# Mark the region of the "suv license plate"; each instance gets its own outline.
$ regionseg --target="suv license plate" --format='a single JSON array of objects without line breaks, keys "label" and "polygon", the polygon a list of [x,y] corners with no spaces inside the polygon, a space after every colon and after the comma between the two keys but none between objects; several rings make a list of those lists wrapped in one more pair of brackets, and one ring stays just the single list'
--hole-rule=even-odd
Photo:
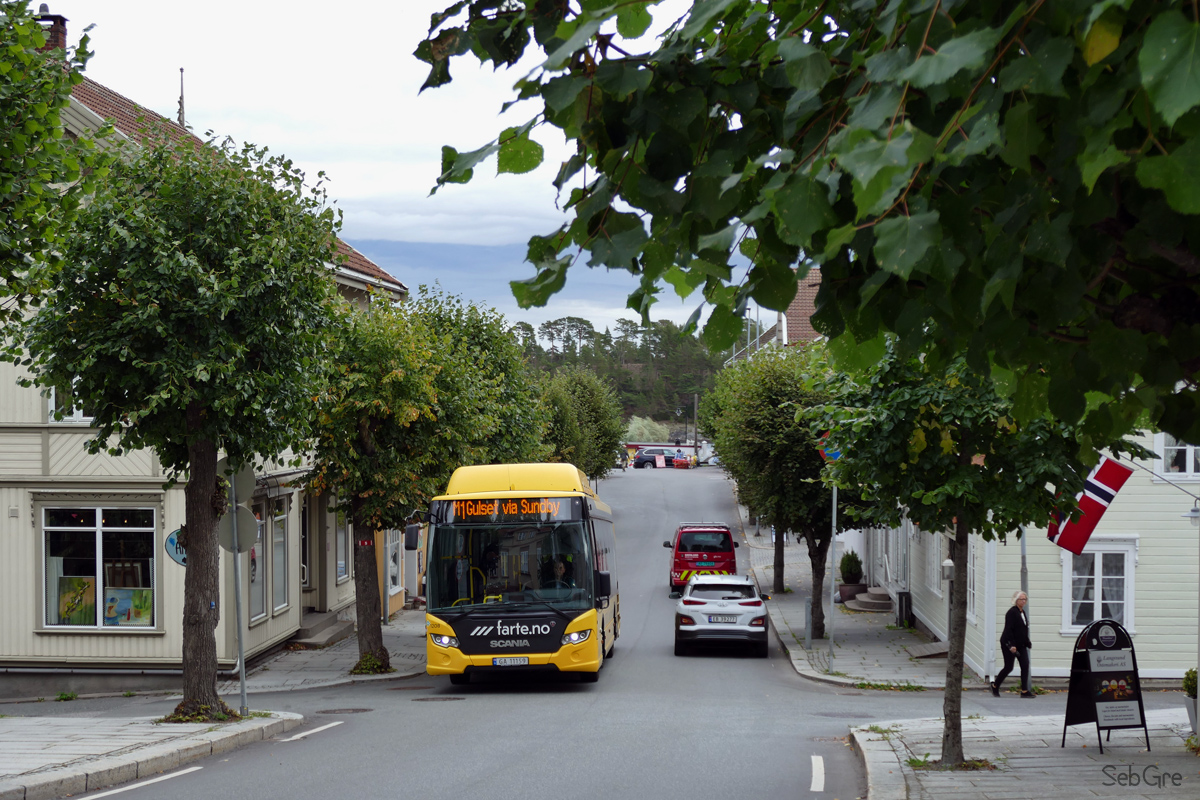
[{"label": "suv license plate", "polygon": [[710,615],[707,620],[711,623],[736,623],[738,618],[736,615]]},{"label": "suv license plate", "polygon": [[528,657],[497,657],[493,659],[493,666],[511,666],[528,665],[529,661]]}]

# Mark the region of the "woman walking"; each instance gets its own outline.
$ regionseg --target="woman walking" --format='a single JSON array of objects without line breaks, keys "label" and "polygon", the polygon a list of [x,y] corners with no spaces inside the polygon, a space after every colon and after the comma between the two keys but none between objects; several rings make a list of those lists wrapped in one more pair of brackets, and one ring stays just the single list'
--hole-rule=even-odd
[{"label": "woman walking", "polygon": [[1029,650],[1031,646],[1028,627],[1028,621],[1024,611],[1027,600],[1026,593],[1017,590],[1013,597],[1013,606],[1006,612],[1004,629],[999,639],[1004,659],[1004,667],[996,676],[995,680],[991,685],[993,696],[1000,697],[1000,686],[1013,669],[1015,659],[1020,665],[1022,698],[1031,698],[1036,697],[1031,690],[1030,679]]}]

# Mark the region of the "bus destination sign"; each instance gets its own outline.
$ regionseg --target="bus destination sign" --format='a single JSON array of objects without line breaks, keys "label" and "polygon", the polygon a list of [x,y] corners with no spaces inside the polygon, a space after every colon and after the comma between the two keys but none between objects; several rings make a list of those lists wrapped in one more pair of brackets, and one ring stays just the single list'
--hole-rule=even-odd
[{"label": "bus destination sign", "polygon": [[579,498],[565,497],[517,497],[509,498],[456,500],[448,503],[452,523],[475,523],[542,522],[564,521],[579,518]]}]

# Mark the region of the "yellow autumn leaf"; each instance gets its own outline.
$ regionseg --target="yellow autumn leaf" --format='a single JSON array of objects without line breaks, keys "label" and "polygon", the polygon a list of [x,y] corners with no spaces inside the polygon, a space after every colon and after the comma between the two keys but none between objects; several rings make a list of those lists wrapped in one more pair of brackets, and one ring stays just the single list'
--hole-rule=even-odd
[{"label": "yellow autumn leaf", "polygon": [[1082,51],[1086,63],[1091,66],[1101,61],[1119,47],[1122,30],[1122,25],[1119,15],[1110,13],[1116,9],[1110,9],[1093,24],[1084,41]]},{"label": "yellow autumn leaf", "polygon": [[951,455],[955,450],[955,444],[949,430],[943,429],[940,442],[941,450],[943,455]]}]

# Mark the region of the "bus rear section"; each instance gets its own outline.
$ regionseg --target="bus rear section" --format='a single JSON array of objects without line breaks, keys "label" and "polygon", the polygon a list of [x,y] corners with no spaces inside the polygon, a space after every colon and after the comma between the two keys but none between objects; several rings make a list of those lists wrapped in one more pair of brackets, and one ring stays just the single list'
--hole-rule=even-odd
[{"label": "bus rear section", "polygon": [[452,683],[467,683],[475,673],[577,673],[584,681],[595,681],[619,634],[619,596],[615,574],[615,540],[610,509],[596,498],[582,472],[567,464],[526,464],[465,467],[455,471],[445,494],[431,501],[426,576],[427,629],[427,673],[450,676]]}]

